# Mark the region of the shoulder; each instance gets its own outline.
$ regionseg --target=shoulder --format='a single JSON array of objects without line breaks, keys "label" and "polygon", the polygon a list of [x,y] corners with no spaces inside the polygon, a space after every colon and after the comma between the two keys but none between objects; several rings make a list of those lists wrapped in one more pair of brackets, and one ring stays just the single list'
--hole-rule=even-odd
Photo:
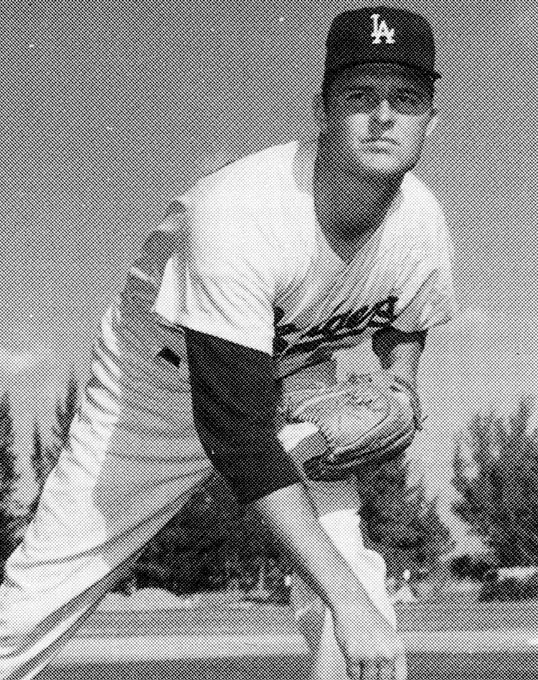
[{"label": "shoulder", "polygon": [[282,240],[293,241],[292,230],[286,229],[291,219],[284,205],[289,204],[289,193],[293,175],[293,165],[298,145],[296,141],[288,144],[268,148],[234,162],[202,178],[188,191],[180,199],[186,213],[186,227],[192,240],[199,243],[209,240],[214,244],[218,242],[226,244],[228,248],[235,248],[237,256],[247,249],[253,257],[257,251],[264,257],[268,255],[268,249],[279,249]]},{"label": "shoulder", "polygon": [[426,216],[444,219],[442,207],[432,191],[427,185],[412,172],[407,172],[402,183],[402,193],[405,203],[409,206],[413,206]]},{"label": "shoulder", "polygon": [[435,241],[438,247],[443,242],[450,242],[450,234],[446,224],[443,208],[430,188],[413,173],[408,172],[402,183],[402,200],[403,214],[409,229],[415,234],[418,241],[425,243]]},{"label": "shoulder", "polygon": [[199,179],[189,194],[192,200],[212,199],[217,200],[225,196],[227,201],[234,200],[238,201],[247,200],[256,195],[267,194],[269,189],[273,191],[289,177],[298,145],[297,141],[267,148],[232,162],[215,171]]}]

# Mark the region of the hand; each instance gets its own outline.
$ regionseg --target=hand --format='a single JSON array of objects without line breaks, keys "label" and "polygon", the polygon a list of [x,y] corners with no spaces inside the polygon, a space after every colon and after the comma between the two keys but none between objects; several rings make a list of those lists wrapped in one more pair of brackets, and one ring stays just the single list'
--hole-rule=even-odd
[{"label": "hand", "polygon": [[371,611],[347,605],[343,608],[337,608],[333,610],[334,629],[336,639],[345,659],[347,671],[350,680],[406,680],[407,676],[405,654],[403,643],[400,637],[379,612],[372,607]]},{"label": "hand", "polygon": [[422,430],[422,424],[425,418],[422,412],[420,401],[418,394],[416,382],[410,375],[402,373],[396,370],[394,366],[389,369],[383,369],[372,374],[373,381],[378,384],[383,384],[388,387],[392,384],[397,386],[402,392],[406,394],[409,399],[414,415],[415,425],[417,430]]}]

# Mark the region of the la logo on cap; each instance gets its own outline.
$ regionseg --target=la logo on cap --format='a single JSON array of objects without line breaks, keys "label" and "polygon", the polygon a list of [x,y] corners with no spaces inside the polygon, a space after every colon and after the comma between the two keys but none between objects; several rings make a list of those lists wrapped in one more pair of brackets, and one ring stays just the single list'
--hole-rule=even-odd
[{"label": "la logo on cap", "polygon": [[375,13],[370,16],[373,22],[373,30],[371,34],[372,39],[372,44],[380,44],[383,37],[386,44],[394,44],[395,42],[394,36],[395,28],[389,29],[385,20],[379,22],[380,14]]}]

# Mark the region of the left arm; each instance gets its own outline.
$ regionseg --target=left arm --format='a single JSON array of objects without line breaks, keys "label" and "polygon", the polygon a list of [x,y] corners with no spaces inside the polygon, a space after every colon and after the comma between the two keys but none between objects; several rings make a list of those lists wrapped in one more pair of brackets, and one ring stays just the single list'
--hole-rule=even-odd
[{"label": "left arm", "polygon": [[415,417],[415,422],[417,429],[421,429],[421,425],[424,419],[417,390],[417,382],[420,359],[425,345],[427,330],[418,331],[407,333],[391,327],[376,332],[372,339],[372,348],[378,359],[382,368],[387,374],[403,384],[410,399]]}]

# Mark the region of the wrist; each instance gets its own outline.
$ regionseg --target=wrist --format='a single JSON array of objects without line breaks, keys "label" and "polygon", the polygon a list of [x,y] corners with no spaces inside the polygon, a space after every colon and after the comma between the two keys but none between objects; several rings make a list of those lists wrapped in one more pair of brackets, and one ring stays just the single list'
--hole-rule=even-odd
[{"label": "wrist", "polygon": [[389,372],[393,380],[406,391],[416,393],[417,389],[417,376],[405,372],[399,371],[393,371],[389,369],[388,373]]},{"label": "wrist", "polygon": [[417,387],[417,378],[416,374],[410,376],[409,374],[393,373],[392,376],[394,383],[408,396],[414,415],[416,430],[421,430],[424,419]]},{"label": "wrist", "polygon": [[416,390],[418,379],[418,373],[415,367],[407,364],[395,363],[383,369],[384,373],[385,373],[399,381],[404,385]]},{"label": "wrist", "polygon": [[329,597],[326,603],[335,618],[354,616],[359,616],[366,621],[376,616],[383,617],[368,596],[362,585],[358,581],[354,588],[348,588],[342,592],[332,592]]}]

